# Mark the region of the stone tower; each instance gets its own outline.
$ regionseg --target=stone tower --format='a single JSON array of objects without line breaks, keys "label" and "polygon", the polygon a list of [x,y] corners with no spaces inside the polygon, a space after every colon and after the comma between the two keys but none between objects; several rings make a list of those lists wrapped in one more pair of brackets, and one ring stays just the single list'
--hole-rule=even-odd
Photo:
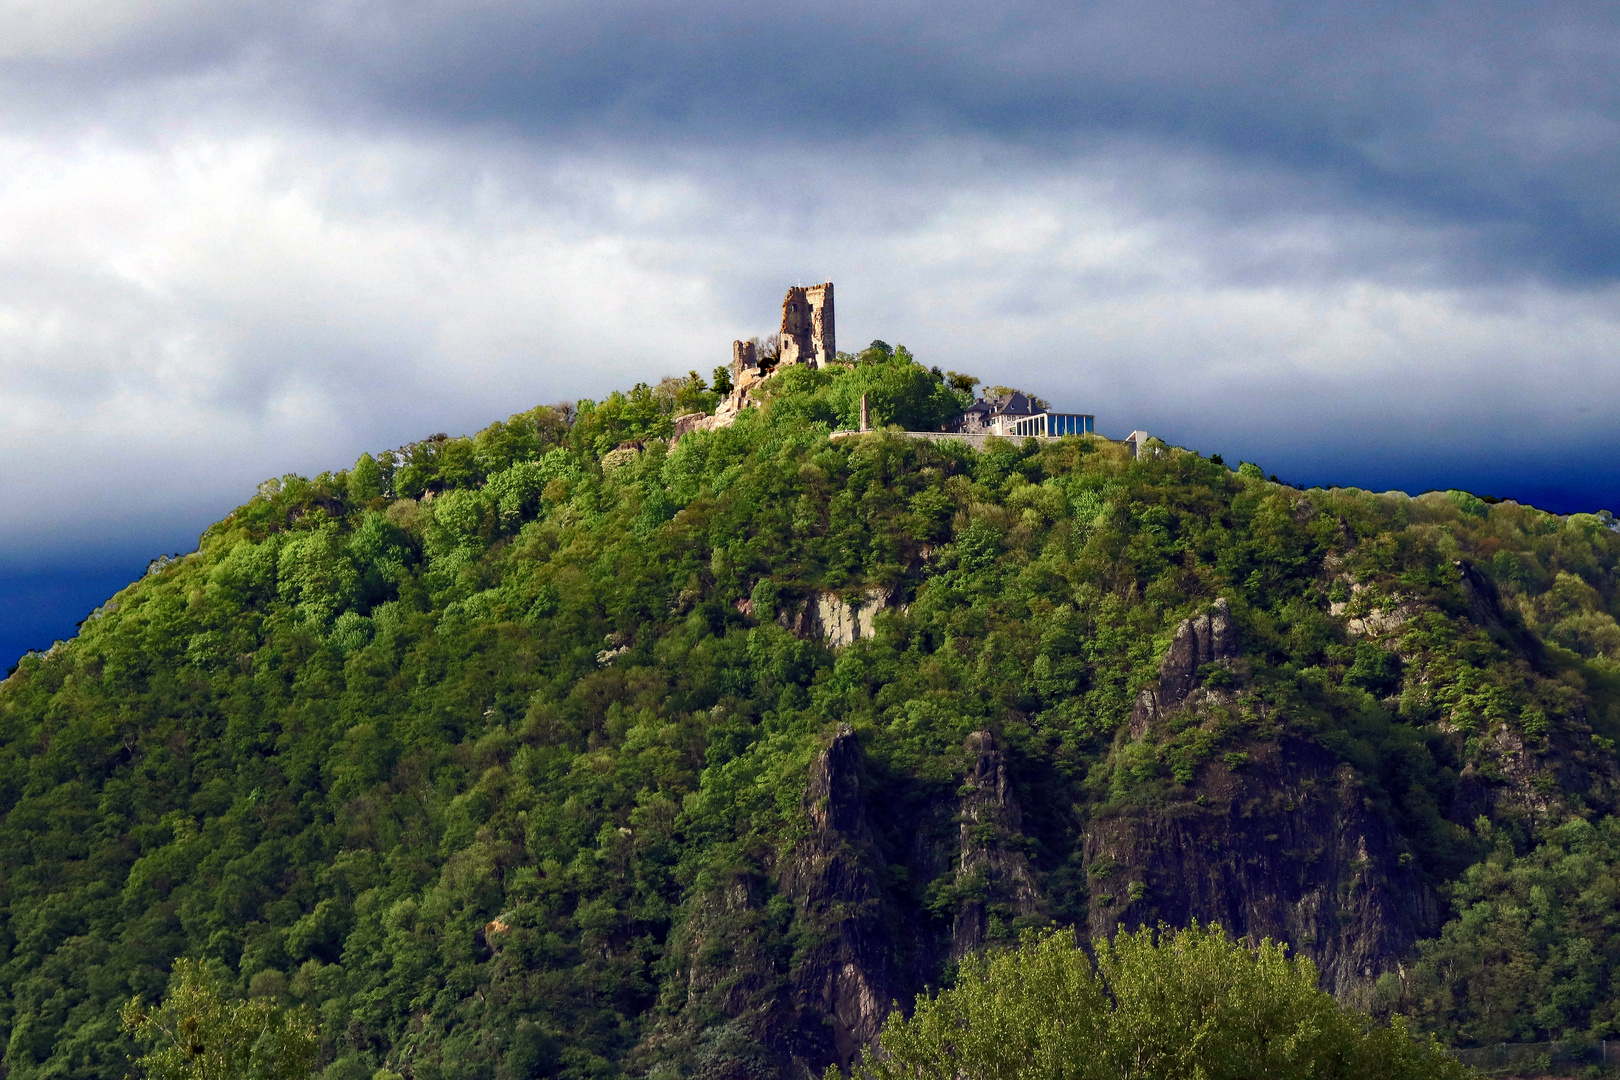
[{"label": "stone tower", "polygon": [[735,384],[746,371],[757,370],[758,366],[758,356],[756,347],[753,341],[733,341],[733,359],[732,363],[733,383]]},{"label": "stone tower", "polygon": [[815,368],[821,368],[832,362],[836,354],[833,285],[828,282],[810,287],[796,286],[788,290],[783,306],[780,365],[803,363]]}]

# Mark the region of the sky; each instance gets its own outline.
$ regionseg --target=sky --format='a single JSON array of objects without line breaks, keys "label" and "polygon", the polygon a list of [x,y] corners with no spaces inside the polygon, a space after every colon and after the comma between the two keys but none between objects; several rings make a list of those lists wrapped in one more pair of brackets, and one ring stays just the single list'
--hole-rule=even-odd
[{"label": "sky", "polygon": [[436,432],[467,433],[526,408],[728,363],[731,340],[774,331],[787,285],[834,280],[840,346],[903,342],[926,363],[1031,390],[1118,438],[1135,428],[1302,483],[1414,491],[1458,487],[1566,512],[1620,507],[1620,7],[1608,2],[1243,2],[760,3],[624,0],[0,0],[0,663],[52,643],[160,554],[192,550],[200,533],[274,475],[319,472]]}]

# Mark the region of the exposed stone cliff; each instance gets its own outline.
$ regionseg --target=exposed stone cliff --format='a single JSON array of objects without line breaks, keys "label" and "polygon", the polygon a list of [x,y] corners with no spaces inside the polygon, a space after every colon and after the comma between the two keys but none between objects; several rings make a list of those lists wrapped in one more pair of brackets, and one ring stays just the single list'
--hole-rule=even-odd
[{"label": "exposed stone cliff", "polygon": [[1175,631],[1170,648],[1162,662],[1157,685],[1141,690],[1132,714],[1130,731],[1133,738],[1140,738],[1161,715],[1182,707],[1200,685],[1199,670],[1205,664],[1231,661],[1238,653],[1237,639],[1227,599],[1222,598],[1215,601],[1210,612],[1183,621]]},{"label": "exposed stone cliff", "polygon": [[[1084,885],[1056,874],[1057,862],[1027,835],[1009,748],[988,729],[967,737],[959,775],[930,789],[892,790],[868,769],[858,736],[845,724],[811,764],[803,797],[804,831],[758,875],[735,877],[693,900],[682,933],[692,963],[687,1018],[728,1017],[701,1045],[729,1046],[717,1076],[813,1076],[831,1061],[843,1065],[877,1033],[892,1005],[941,980],[951,963],[991,944],[1014,941],[1018,926],[1044,923],[1055,909],[1080,910],[1082,929],[1099,938],[1124,925],[1218,922],[1241,937],[1283,941],[1318,965],[1325,986],[1346,1002],[1367,1006],[1379,975],[1400,970],[1417,940],[1436,931],[1444,914],[1381,792],[1308,732],[1271,720],[1248,690],[1249,669],[1230,604],[1222,598],[1176,627],[1153,684],[1141,690],[1114,750],[1196,728],[1213,731],[1239,711],[1259,709],[1259,716],[1160,799],[1107,799],[1074,808]],[[1603,791],[1615,785],[1584,747],[1578,728],[1540,747],[1502,730],[1495,775],[1459,777],[1451,810],[1454,821],[1515,799],[1543,812],[1562,788]],[[850,603],[812,595],[780,616],[796,632],[842,644],[870,635],[870,617],[884,599],[877,592]],[[1393,650],[1400,621],[1422,617],[1421,604],[1338,612],[1351,634]],[[1515,632],[1485,584],[1467,580],[1472,620],[1506,639]],[[773,926],[765,914],[772,891],[783,925]],[[1568,783],[1550,786],[1534,778],[1547,770]]]},{"label": "exposed stone cliff", "polygon": [[880,859],[873,846],[860,779],[861,751],[855,735],[846,724],[812,765],[803,804],[811,829],[787,859],[780,877],[780,892],[793,899],[796,921],[809,943],[799,949],[788,980],[797,1003],[827,1022],[824,1031],[800,1029],[794,1050],[807,1057],[821,1043],[843,1067],[860,1046],[875,1037],[893,999],[891,934],[884,918]]},{"label": "exposed stone cliff", "polygon": [[[1220,761],[1207,763],[1177,799],[1101,808],[1087,831],[1084,850],[1090,889],[1089,932],[1110,935],[1117,926],[1214,920],[1241,937],[1283,941],[1318,964],[1326,987],[1345,1000],[1365,1002],[1377,975],[1395,969],[1416,939],[1437,926],[1439,903],[1413,868],[1402,838],[1351,767],[1308,738],[1283,731],[1271,738],[1250,737]],[[1212,725],[1214,714],[1234,701],[1230,690],[1204,685],[1210,664],[1229,669],[1241,652],[1229,605],[1221,598],[1206,612],[1178,625],[1154,686],[1140,692],[1128,732],[1134,741],[1168,726]]]},{"label": "exposed stone cliff", "polygon": [[1095,819],[1084,843],[1091,895],[1089,932],[1109,936],[1117,926],[1215,920],[1237,935],[1283,941],[1318,964],[1325,986],[1346,1001],[1365,1003],[1376,975],[1396,968],[1418,936],[1433,931],[1440,913],[1436,899],[1403,857],[1403,844],[1388,820],[1369,805],[1369,793],[1350,769],[1319,746],[1292,736],[1250,745],[1242,767],[1210,766],[1199,780],[1193,800],[1108,814]]},{"label": "exposed stone cliff", "polygon": [[667,1057],[684,1051],[701,1075],[731,1078],[760,1075],[814,1078],[832,1061],[846,1066],[859,1047],[874,1038],[899,990],[893,972],[896,934],[887,921],[883,884],[885,865],[868,825],[861,749],[854,733],[844,725],[812,763],[802,803],[807,829],[788,850],[765,854],[760,874],[737,869],[697,891],[688,902],[686,917],[675,933],[675,951],[686,976],[678,1023],[664,1026],[645,1042],[644,1057]]},{"label": "exposed stone cliff", "polygon": [[982,947],[986,940],[992,904],[998,904],[1020,916],[1032,916],[1040,909],[1040,899],[1028,861],[1018,845],[1022,821],[1020,808],[1013,794],[1004,754],[988,730],[971,734],[965,747],[973,763],[959,793],[959,853],[955,877],[960,902],[952,926],[950,957],[957,961]]}]

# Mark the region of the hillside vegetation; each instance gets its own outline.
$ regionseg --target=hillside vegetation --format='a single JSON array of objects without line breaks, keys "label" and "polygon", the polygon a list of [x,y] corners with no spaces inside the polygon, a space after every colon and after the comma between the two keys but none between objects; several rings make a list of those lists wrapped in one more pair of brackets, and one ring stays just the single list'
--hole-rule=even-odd
[{"label": "hillside vegetation", "polygon": [[[667,441],[673,415],[715,402],[696,377],[576,406],[533,409],[467,438],[436,438],[311,479],[284,476],[97,610],[74,640],[26,658],[0,688],[0,1042],[7,1079],[123,1076],[132,1050],[118,1018],[130,996],[157,1002],[177,956],[206,961],[235,994],[305,1005],[317,1016],[327,1077],[362,1080],[383,1065],[410,1078],[766,1077],[842,1063],[880,1028],[887,1002],[946,982],[965,955],[1051,923],[1103,935],[1116,925],[1218,919],[1232,932],[1287,940],[1343,999],[1462,1042],[1620,1032],[1620,833],[1614,739],[1620,732],[1620,536],[1608,514],[1560,517],[1455,492],[1419,496],[1290,488],[1171,447],[1141,457],[1095,437],[968,449],[881,432],[829,442],[867,392],[879,421],[937,424],[961,399],[903,352],[825,373],[792,368],[771,380],[771,400],[729,428]],[[812,616],[835,598],[882,606],[859,639],[833,648]]]}]

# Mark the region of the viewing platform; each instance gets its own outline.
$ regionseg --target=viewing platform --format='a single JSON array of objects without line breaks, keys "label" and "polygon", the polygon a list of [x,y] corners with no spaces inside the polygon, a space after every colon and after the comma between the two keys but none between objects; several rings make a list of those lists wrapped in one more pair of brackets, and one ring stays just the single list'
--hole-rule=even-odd
[{"label": "viewing platform", "polygon": [[[938,431],[904,431],[889,429],[868,428],[839,430],[829,433],[830,441],[861,435],[886,432],[910,439],[935,442],[960,441],[979,453],[983,452],[993,440],[1022,443],[1026,438],[1035,439],[1038,443],[1057,442],[1072,435],[1004,435],[991,432],[973,433]],[[1083,435],[1106,442],[1120,442],[1130,450],[1133,457],[1139,457],[1149,438],[1146,431],[1133,431],[1124,440],[1112,440],[1089,429]]]}]

